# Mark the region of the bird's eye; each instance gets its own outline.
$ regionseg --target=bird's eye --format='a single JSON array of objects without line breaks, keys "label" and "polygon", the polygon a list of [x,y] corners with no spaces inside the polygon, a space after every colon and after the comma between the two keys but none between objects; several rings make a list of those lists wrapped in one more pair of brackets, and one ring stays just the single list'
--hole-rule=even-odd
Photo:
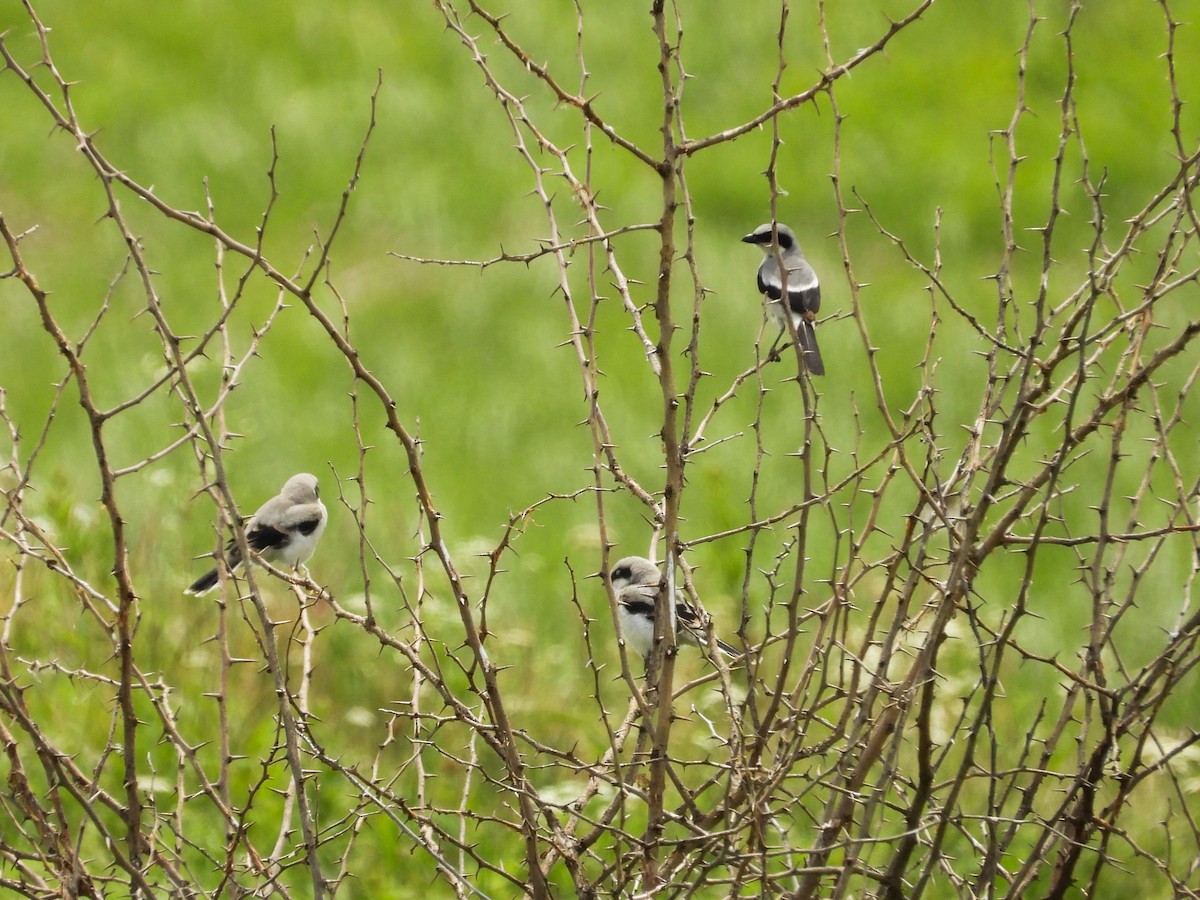
[{"label": "bird's eye", "polygon": [[620,580],[628,580],[631,576],[631,568],[627,566],[621,566],[614,569],[611,574],[611,578],[613,581]]}]

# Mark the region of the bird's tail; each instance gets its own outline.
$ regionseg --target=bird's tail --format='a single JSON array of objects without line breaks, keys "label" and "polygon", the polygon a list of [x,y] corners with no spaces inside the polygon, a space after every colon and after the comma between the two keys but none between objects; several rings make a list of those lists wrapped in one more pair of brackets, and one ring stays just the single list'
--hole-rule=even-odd
[{"label": "bird's tail", "polygon": [[[214,568],[199,578],[184,591],[187,595],[200,596],[209,592],[218,584],[219,578],[218,570]],[[230,541],[225,550],[225,560],[231,572],[235,570],[242,564],[241,555],[234,542]]]},{"label": "bird's tail", "polygon": [[817,342],[814,325],[810,322],[804,320],[800,325],[797,336],[804,352],[804,359],[807,368],[812,375],[821,376],[825,375],[825,370]]},{"label": "bird's tail", "polygon": [[216,587],[219,579],[217,569],[214,568],[198,579],[184,591],[184,593],[195,596],[200,596],[207,593]]},{"label": "bird's tail", "polygon": [[719,638],[714,638],[717,649],[727,656],[732,657],[736,657],[741,655],[741,651],[729,644],[723,641]]}]

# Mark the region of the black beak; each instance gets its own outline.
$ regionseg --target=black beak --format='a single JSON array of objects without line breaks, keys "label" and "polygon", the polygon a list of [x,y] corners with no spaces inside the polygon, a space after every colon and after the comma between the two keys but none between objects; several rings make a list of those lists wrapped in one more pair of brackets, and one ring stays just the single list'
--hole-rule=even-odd
[{"label": "black beak", "polygon": [[742,242],[747,243],[759,243],[754,233],[744,236],[741,240]]}]

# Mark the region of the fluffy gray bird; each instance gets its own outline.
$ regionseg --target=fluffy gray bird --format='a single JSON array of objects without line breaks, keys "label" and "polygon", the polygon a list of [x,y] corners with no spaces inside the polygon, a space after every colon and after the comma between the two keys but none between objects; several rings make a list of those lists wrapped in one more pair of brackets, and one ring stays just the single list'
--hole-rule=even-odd
[{"label": "fluffy gray bird", "polygon": [[[766,223],[741,239],[745,242],[759,245],[765,257],[757,272],[757,282],[764,304],[774,320],[787,334],[788,330],[786,315],[790,313],[808,370],[814,375],[824,375],[825,371],[815,335],[814,321],[820,306],[820,287],[817,275],[804,256],[792,230],[786,225]],[[780,270],[780,260],[786,272],[786,312],[783,298],[784,282]]]},{"label": "fluffy gray bird", "polygon": [[[290,477],[279,494],[262,505],[245,524],[247,544],[267,561],[296,568],[311,557],[327,523],[327,510],[319,498],[318,480],[313,474],[303,473]],[[187,594],[198,596],[211,591],[218,583],[218,570],[214,568],[185,589]],[[227,544],[225,560],[231,572],[243,563],[237,543],[232,540]]]},{"label": "fluffy gray bird", "polygon": [[[621,559],[611,569],[610,580],[618,601],[620,634],[642,657],[648,657],[653,649],[656,602],[664,576],[656,564],[648,559],[634,556]],[[676,590],[676,611],[677,639],[679,643],[705,648],[709,646],[708,638],[712,628],[711,618],[706,611],[693,605],[686,595]],[[715,639],[716,647],[726,655],[735,656],[739,653],[735,648],[719,639]]]}]

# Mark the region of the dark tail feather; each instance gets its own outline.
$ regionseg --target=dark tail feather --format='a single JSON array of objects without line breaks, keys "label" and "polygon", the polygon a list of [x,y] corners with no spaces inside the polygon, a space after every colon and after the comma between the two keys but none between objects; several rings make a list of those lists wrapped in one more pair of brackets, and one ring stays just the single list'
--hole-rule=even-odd
[{"label": "dark tail feather", "polygon": [[194,596],[200,596],[212,590],[218,584],[218,572],[215,568],[202,576],[186,589],[185,593]]},{"label": "dark tail feather", "polygon": [[718,638],[715,638],[715,643],[718,649],[727,656],[736,657],[741,655],[741,651]]},{"label": "dark tail feather", "polygon": [[[200,596],[209,592],[219,583],[218,570],[214,568],[198,579],[184,591],[187,595]],[[241,555],[232,539],[226,547],[225,559],[232,572],[241,565]]]},{"label": "dark tail feather", "polygon": [[818,346],[813,323],[806,321],[802,322],[798,334],[799,341],[805,352],[805,363],[811,375],[822,376],[826,373]]}]

